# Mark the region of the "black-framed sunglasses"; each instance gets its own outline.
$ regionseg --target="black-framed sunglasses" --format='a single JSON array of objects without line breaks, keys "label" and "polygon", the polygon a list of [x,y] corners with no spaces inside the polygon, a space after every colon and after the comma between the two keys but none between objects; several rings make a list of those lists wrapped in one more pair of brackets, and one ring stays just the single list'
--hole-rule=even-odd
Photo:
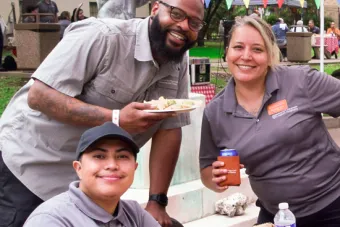
[{"label": "black-framed sunglasses", "polygon": [[188,24],[190,29],[196,32],[197,32],[203,28],[206,23],[203,21],[197,18],[193,18],[188,16],[184,11],[176,7],[170,5],[162,1],[158,1],[159,3],[169,8],[170,8],[170,18],[176,22],[181,22],[188,18]]}]

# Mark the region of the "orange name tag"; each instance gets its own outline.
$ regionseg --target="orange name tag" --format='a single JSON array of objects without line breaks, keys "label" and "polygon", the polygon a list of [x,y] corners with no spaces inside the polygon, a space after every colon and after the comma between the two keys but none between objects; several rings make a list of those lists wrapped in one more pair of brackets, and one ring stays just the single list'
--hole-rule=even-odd
[{"label": "orange name tag", "polygon": [[279,113],[288,109],[288,105],[286,100],[282,100],[277,102],[276,102],[272,104],[268,105],[267,109],[268,111],[268,115],[272,115],[278,113]]}]

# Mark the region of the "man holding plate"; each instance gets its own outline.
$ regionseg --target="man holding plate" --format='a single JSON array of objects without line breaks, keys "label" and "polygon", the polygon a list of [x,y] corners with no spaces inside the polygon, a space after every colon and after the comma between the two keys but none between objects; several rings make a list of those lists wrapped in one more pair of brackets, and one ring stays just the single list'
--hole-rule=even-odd
[{"label": "man holding plate", "polygon": [[152,144],[150,156],[150,198],[145,209],[163,226],[170,226],[171,222],[165,208],[167,204],[167,191],[177,162],[181,141],[181,127],[190,124],[189,114],[157,113],[143,111],[153,107],[143,100],[157,99],[161,96],[174,99],[188,99],[188,90],[187,59],[185,52],[195,44],[199,31],[203,26],[204,7],[201,0],[165,0],[155,2],[151,11],[151,16],[145,19],[118,20],[114,19],[98,19],[92,18],[72,24],[66,29],[64,37],[36,71],[29,82],[15,94],[2,116],[0,122],[0,175],[0,211],[0,222],[5,226],[21,226],[30,213],[42,202],[66,190],[70,182],[74,181],[75,177],[71,164],[74,157],[74,151],[81,135],[88,128],[112,121],[130,133],[140,148],[152,137]]}]

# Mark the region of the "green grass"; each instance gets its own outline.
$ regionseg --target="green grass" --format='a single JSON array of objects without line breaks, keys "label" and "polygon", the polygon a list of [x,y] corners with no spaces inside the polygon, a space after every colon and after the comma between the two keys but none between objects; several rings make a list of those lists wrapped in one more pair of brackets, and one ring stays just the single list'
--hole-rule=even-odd
[{"label": "green grass", "polygon": [[[328,65],[324,65],[324,72],[330,75],[332,74],[332,72],[338,69],[340,69],[340,64],[326,64]],[[317,68],[315,69],[320,70],[320,66],[318,65],[314,65],[316,66],[310,66],[313,68]]]},{"label": "green grass", "polygon": [[213,76],[214,77],[211,77],[210,83],[215,85],[215,88],[216,94],[220,92],[226,85],[226,79]]},{"label": "green grass", "polygon": [[189,50],[189,55],[192,57],[208,57],[212,59],[220,58],[223,54],[224,53],[223,48],[223,42],[212,42],[206,41],[204,47],[195,47]]},{"label": "green grass", "polygon": [[12,52],[8,50],[4,50],[3,53],[3,57],[10,55],[12,55]]},{"label": "green grass", "polygon": [[24,79],[19,77],[11,76],[13,77],[1,76],[0,77],[0,117],[12,97],[28,80],[29,79]]}]

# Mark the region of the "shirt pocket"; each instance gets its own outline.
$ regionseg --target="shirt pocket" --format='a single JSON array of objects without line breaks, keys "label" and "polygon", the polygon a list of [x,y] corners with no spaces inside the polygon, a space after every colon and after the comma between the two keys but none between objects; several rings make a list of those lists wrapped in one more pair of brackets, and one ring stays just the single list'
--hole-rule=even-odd
[{"label": "shirt pocket", "polygon": [[178,82],[176,81],[170,81],[166,80],[168,81],[160,81],[156,84],[156,88],[158,95],[158,97],[162,96],[169,99],[170,98],[174,99],[175,98],[179,98],[177,97],[178,89]]},{"label": "shirt pocket", "polygon": [[131,102],[134,95],[134,93],[130,87],[123,81],[116,77],[111,80],[102,80],[98,82],[94,83],[95,91],[99,93],[104,96],[109,100],[114,101],[120,104],[127,104]]}]

